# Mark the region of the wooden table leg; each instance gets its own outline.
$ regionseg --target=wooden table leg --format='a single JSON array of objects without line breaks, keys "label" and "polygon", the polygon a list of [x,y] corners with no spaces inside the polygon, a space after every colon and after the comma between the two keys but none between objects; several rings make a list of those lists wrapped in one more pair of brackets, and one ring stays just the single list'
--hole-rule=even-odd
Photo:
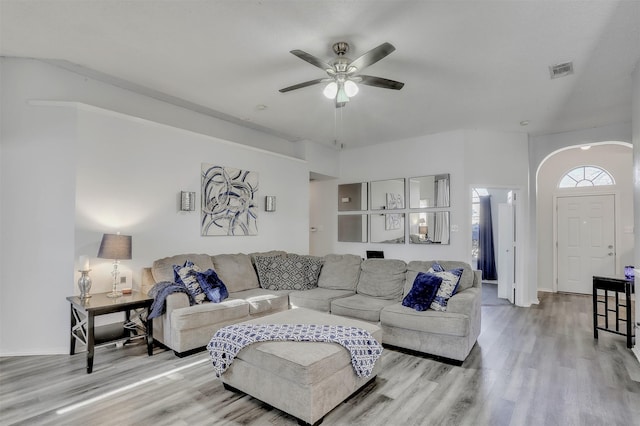
[{"label": "wooden table leg", "polygon": [[626,284],[625,289],[625,299],[626,308],[625,306],[626,316],[626,324],[627,344],[627,348],[632,348],[633,344],[632,343],[632,318],[631,295],[631,286]]},{"label": "wooden table leg", "polygon": [[94,314],[90,312],[88,313],[87,326],[87,374],[93,373],[92,372],[94,357],[94,346],[95,342],[94,333]]},{"label": "wooden table leg", "polygon": [[70,306],[71,319],[70,340],[70,355],[74,355],[75,351],[76,339],[74,335],[74,328],[76,324],[76,318],[74,314],[74,308],[72,304]]},{"label": "wooden table leg", "polygon": [[150,356],[152,356],[153,350],[153,319],[149,319],[149,317],[151,313],[151,306],[147,307],[147,314],[145,322],[147,344],[148,354]]},{"label": "wooden table leg", "polygon": [[592,295],[593,305],[593,323],[594,339],[598,339],[598,317],[597,312],[598,306],[597,308],[598,303],[597,302],[597,291],[598,291],[596,286],[595,279],[594,279]]}]

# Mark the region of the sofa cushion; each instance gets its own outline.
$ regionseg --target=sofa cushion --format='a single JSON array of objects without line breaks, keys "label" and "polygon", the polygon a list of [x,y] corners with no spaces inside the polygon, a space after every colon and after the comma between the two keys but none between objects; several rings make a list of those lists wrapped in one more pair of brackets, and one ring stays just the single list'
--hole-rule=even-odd
[{"label": "sofa cushion", "polygon": [[324,257],[324,263],[318,279],[318,287],[330,289],[347,290],[355,291],[359,279],[362,260],[360,256],[351,254],[337,255],[339,254],[329,254]]},{"label": "sofa cushion", "polygon": [[458,292],[472,287],[474,283],[474,271],[468,263],[460,261],[454,261],[442,260],[440,261],[410,261],[407,266],[407,284],[405,285],[404,294],[406,295],[411,288],[414,279],[418,272],[428,272],[428,271],[434,263],[440,264],[444,270],[450,270],[460,268],[464,269],[459,281],[457,290]]},{"label": "sofa cushion", "polygon": [[226,286],[230,294],[236,292],[252,289],[258,289],[259,285],[257,276],[249,255],[241,253],[236,254],[224,254],[216,255],[211,257],[213,268],[216,272],[218,276]]},{"label": "sofa cushion", "polygon": [[407,266],[405,262],[401,260],[391,259],[367,259],[361,263],[361,271],[357,287],[357,293],[368,296],[387,300],[400,301],[402,296]]},{"label": "sofa cushion", "polygon": [[229,294],[230,298],[234,298],[241,299],[249,303],[249,315],[263,315],[268,313],[281,311],[289,308],[288,291],[277,292],[258,288],[231,293]]},{"label": "sofa cushion", "polygon": [[381,323],[385,326],[394,327],[421,332],[447,335],[463,337],[468,336],[470,328],[469,316],[461,313],[445,312],[441,312],[432,310],[418,311],[404,306],[400,303],[396,303],[383,308],[380,314]]},{"label": "sofa cushion", "polygon": [[153,263],[151,272],[154,280],[156,283],[164,281],[174,282],[174,272],[173,265],[183,265],[188,259],[202,270],[213,268],[213,264],[209,255],[203,254],[182,254],[155,260]]},{"label": "sofa cushion", "polygon": [[220,302],[228,297],[228,291],[225,285],[219,278],[213,269],[209,269],[203,272],[195,272],[195,276],[202,291],[206,296],[209,301],[216,303]]},{"label": "sofa cushion", "polygon": [[222,323],[236,320],[240,321],[247,318],[249,314],[250,307],[247,301],[236,299],[227,299],[220,303],[210,303],[206,302],[200,305],[194,305],[189,307],[174,309],[171,313],[171,325],[174,330],[188,330],[207,326],[211,324]]},{"label": "sofa cushion", "polygon": [[195,273],[202,272],[199,267],[189,260],[186,260],[183,265],[173,265],[174,273],[173,283],[174,282],[184,285],[197,304],[201,304],[206,299],[206,295],[201,287]]},{"label": "sofa cushion", "polygon": [[351,290],[331,289],[318,287],[310,290],[300,291],[293,291],[289,293],[289,301],[292,307],[301,307],[323,312],[330,312],[331,306],[331,301],[338,298],[350,296],[355,294],[355,292]]},{"label": "sofa cushion", "polygon": [[357,294],[352,296],[336,299],[331,302],[331,314],[349,317],[356,318],[371,322],[377,323],[380,319],[380,312],[384,307],[398,302],[391,300],[376,298]]},{"label": "sofa cushion", "polygon": [[301,256],[294,254],[289,254],[286,256],[265,256],[257,255],[253,257],[261,288],[272,290],[305,290],[317,287],[317,280],[322,266],[323,258],[312,256]]},{"label": "sofa cushion", "polygon": [[424,311],[430,308],[431,305],[435,298],[439,288],[442,282],[442,278],[434,274],[419,272],[414,281],[411,289],[401,302],[403,306],[412,308],[419,311]]}]

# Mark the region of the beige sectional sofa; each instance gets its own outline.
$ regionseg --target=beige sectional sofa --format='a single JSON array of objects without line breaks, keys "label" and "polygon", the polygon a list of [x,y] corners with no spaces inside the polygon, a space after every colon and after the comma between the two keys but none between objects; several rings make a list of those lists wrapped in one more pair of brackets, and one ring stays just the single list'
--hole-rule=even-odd
[{"label": "beige sectional sofa", "polygon": [[296,307],[302,307],[379,324],[383,330],[383,343],[462,362],[468,355],[480,334],[481,316],[481,274],[464,262],[438,261],[446,269],[463,268],[457,292],[449,299],[447,310],[443,312],[430,310],[420,312],[402,305],[401,301],[411,288],[418,273],[427,271],[435,261],[412,261],[408,263],[393,259],[372,259],[362,260],[359,256],[331,254],[322,257],[323,264],[313,288],[298,290],[285,289],[279,290],[261,288],[260,276],[255,267],[256,256],[277,256],[279,261],[290,256],[299,264],[308,258],[317,263],[318,258],[275,251],[266,253],[205,255],[201,254],[184,254],[156,260],[152,267],[143,269],[142,291],[146,293],[157,282],[173,280],[173,265],[182,265],[188,259],[204,270],[213,268],[227,287],[230,297],[220,303],[206,303],[190,306],[186,293],[173,293],[166,298],[166,311],[161,317],[154,319],[154,338],[180,355],[203,348],[220,327]]}]

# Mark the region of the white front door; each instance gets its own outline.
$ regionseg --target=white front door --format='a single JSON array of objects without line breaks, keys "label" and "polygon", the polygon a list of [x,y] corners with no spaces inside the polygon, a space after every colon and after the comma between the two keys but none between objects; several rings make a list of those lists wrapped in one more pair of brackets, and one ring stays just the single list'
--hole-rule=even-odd
[{"label": "white front door", "polygon": [[557,291],[592,294],[592,275],[614,275],[616,258],[615,241],[615,195],[595,195],[593,196],[557,197]]}]

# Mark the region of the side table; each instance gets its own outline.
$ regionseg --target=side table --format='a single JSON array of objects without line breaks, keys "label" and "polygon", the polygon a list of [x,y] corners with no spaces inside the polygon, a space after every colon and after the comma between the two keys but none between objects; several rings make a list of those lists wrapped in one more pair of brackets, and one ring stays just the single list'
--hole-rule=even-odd
[{"label": "side table", "polygon": [[[76,339],[87,346],[87,374],[91,373],[93,368],[94,352],[95,347],[108,343],[125,342],[137,337],[146,337],[148,355],[152,356],[153,344],[152,320],[147,320],[154,299],[139,292],[133,292],[116,298],[109,298],[106,293],[92,294],[90,298],[83,299],[77,296],[70,296],[66,298],[70,303],[71,310],[70,355],[75,354]],[[95,317],[101,315],[108,314],[117,312],[125,312],[126,321],[99,327],[95,327]],[[139,317],[139,323],[131,322]],[[134,311],[134,316],[130,315]]]},{"label": "side table", "polygon": [[[594,338],[598,340],[598,332],[599,330],[621,335],[626,337],[628,349],[633,346],[633,323],[632,318],[631,295],[634,291],[634,280],[623,277],[597,276],[593,276],[593,316]],[[611,326],[609,318],[610,313],[615,313],[614,324]],[[609,292],[613,293],[614,300],[611,307],[609,301]],[[599,324],[598,318],[604,318],[604,327]],[[620,297],[621,293],[624,298],[624,303],[621,302]],[[604,305],[602,310],[598,310],[598,305]],[[624,323],[624,329],[620,328],[620,323]],[[621,317],[621,308],[625,311]],[[603,294],[599,294],[598,291],[603,291]],[[604,296],[600,300],[598,296]]]}]

